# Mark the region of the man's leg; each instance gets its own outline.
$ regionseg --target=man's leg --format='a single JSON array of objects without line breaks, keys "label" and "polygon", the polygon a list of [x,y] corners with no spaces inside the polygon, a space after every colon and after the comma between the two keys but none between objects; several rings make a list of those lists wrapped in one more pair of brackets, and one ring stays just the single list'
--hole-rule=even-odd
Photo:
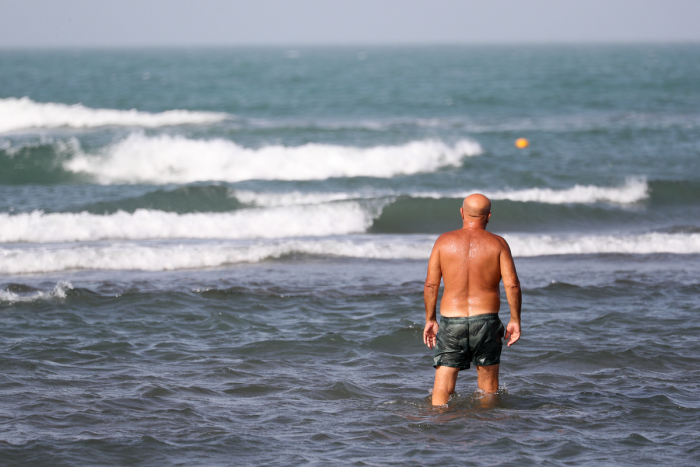
[{"label": "man's leg", "polygon": [[457,376],[459,372],[459,369],[445,366],[438,366],[436,369],[434,387],[432,397],[432,405],[442,405],[446,404],[451,394],[454,393]]},{"label": "man's leg", "polygon": [[478,384],[479,389],[487,393],[493,393],[497,391],[499,386],[499,370],[500,364],[493,364],[495,365],[483,366],[477,366]]}]

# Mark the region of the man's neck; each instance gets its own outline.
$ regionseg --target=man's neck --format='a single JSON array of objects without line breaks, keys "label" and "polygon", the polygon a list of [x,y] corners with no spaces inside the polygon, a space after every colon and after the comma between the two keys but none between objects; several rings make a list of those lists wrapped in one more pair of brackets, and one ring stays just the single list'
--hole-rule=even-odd
[{"label": "man's neck", "polygon": [[485,230],[486,228],[487,222],[484,222],[480,220],[469,220],[465,219],[463,222],[463,229],[468,230]]}]

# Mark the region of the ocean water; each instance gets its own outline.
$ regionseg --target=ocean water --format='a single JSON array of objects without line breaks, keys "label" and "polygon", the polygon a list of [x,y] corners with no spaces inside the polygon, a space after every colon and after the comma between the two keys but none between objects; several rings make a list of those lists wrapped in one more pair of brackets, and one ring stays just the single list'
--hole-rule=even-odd
[{"label": "ocean water", "polygon": [[[575,465],[693,465],[700,461],[700,112],[700,49],[699,45],[272,48],[139,50],[0,50],[0,464],[5,465]],[[486,400],[477,392],[475,370],[463,371],[447,409],[429,405],[433,374],[430,351],[422,344],[422,288],[429,252],[438,233],[459,228],[461,198],[478,190],[493,199],[491,231],[504,236],[511,245],[523,288],[523,338],[502,353],[501,388],[495,400]],[[523,136],[531,145],[521,151],[512,143]],[[504,299],[500,318],[509,318]]]}]

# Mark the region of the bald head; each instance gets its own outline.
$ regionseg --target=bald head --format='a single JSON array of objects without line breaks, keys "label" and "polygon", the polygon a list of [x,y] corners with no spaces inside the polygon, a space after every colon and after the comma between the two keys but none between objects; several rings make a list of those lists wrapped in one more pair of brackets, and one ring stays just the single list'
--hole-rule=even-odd
[{"label": "bald head", "polygon": [[464,199],[463,204],[464,215],[475,218],[486,216],[490,213],[491,203],[489,199],[484,195],[476,193],[469,196]]}]

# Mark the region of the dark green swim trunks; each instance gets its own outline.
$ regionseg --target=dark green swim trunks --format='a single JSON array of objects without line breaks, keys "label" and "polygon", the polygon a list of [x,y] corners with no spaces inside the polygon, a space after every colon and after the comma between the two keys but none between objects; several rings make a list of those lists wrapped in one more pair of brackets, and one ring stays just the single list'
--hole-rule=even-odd
[{"label": "dark green swim trunks", "polygon": [[504,327],[499,318],[497,313],[466,317],[441,317],[434,352],[433,367],[444,366],[462,369],[470,369],[470,363],[479,366],[486,366],[500,363],[500,357],[502,346],[502,338],[504,334]]}]

